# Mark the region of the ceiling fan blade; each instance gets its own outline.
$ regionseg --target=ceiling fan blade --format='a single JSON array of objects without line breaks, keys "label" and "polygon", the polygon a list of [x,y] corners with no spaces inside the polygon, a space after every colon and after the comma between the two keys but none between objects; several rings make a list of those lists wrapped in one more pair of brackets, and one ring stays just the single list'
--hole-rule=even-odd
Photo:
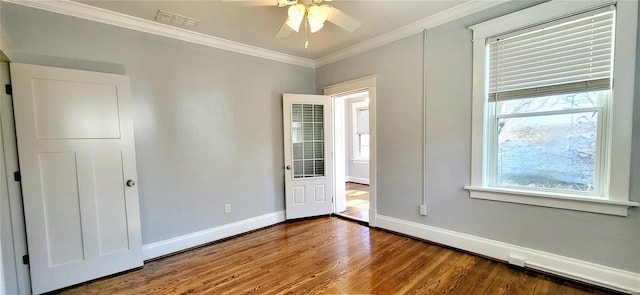
[{"label": "ceiling fan blade", "polygon": [[361,22],[346,14],[340,10],[332,6],[327,19],[327,20],[346,30],[350,32],[354,31],[361,26]]},{"label": "ceiling fan blade", "polygon": [[222,0],[222,2],[238,3],[243,6],[274,6],[274,8],[277,4],[275,0]]},{"label": "ceiling fan blade", "polygon": [[289,36],[293,31],[287,24],[287,22],[290,19],[288,18],[287,17],[287,21],[284,22],[282,26],[276,35],[276,38],[284,38]]}]

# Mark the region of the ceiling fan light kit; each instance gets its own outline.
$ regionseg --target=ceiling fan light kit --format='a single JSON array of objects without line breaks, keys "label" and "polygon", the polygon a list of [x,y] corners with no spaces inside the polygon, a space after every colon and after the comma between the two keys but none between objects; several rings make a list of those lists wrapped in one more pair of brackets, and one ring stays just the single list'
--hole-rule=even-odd
[{"label": "ceiling fan light kit", "polygon": [[[310,31],[312,33],[319,31],[324,25],[329,15],[330,7],[326,5],[318,5],[314,4],[307,6],[303,4],[295,4],[288,7],[288,18],[286,22],[289,27],[294,31],[299,32],[300,26],[306,15],[307,21],[309,25]],[[278,2],[279,5],[282,2]]]},{"label": "ceiling fan light kit", "polygon": [[306,11],[306,7],[302,4],[297,4],[289,7],[288,12],[288,18],[286,22],[289,27],[295,31],[298,32]]},{"label": "ceiling fan light kit", "polygon": [[276,3],[277,7],[285,7],[290,5],[294,5],[298,3],[298,1],[296,0],[277,0]]},{"label": "ceiling fan light kit", "polygon": [[310,28],[311,33],[314,33],[320,30],[323,26],[328,17],[330,11],[330,7],[326,5],[319,6],[315,5],[311,5],[307,10],[307,18]]},{"label": "ceiling fan light kit", "polygon": [[[304,30],[305,48],[308,48],[309,44],[307,33],[315,33],[322,29],[327,21],[332,23],[349,32],[353,32],[360,27],[362,23],[338,9],[325,3],[334,0],[275,0],[276,7],[288,7],[287,12],[288,17],[282,25],[276,35],[276,38],[283,38],[289,36],[292,31],[299,32],[304,21],[305,26]],[[254,0],[222,0],[225,1],[256,1]]]}]

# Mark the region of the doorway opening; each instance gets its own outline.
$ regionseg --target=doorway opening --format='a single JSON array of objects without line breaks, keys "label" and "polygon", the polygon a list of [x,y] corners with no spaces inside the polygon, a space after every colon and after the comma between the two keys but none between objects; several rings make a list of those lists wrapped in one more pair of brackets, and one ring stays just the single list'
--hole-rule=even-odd
[{"label": "doorway opening", "polygon": [[[366,222],[372,227],[376,226],[377,173],[376,166],[377,153],[376,142],[376,75],[371,75],[352,80],[323,87],[324,95],[331,96],[332,106],[331,126],[333,133],[332,139],[333,171],[334,213],[340,215]],[[358,162],[363,160],[351,157],[358,154],[353,152],[357,147],[360,156],[366,155],[368,150],[368,167],[366,176],[359,179],[357,175],[348,175],[347,170],[347,162]],[[344,214],[347,209],[347,194],[348,190],[353,195],[351,204],[360,212],[365,211],[368,205],[368,213],[361,216],[352,216]],[[354,128],[353,120],[358,118],[357,110],[361,110],[360,117],[363,122],[360,130]],[[359,102],[368,104],[352,105],[349,110],[352,119],[347,119],[347,103],[351,98],[355,104]],[[363,186],[358,186],[350,183],[347,190],[347,182],[360,182]],[[356,198],[364,199],[365,194],[368,200],[366,203]],[[348,133],[352,134],[351,140],[347,140]],[[352,114],[355,108],[356,115]],[[368,183],[364,180],[368,177]]]},{"label": "doorway opening", "polygon": [[342,94],[334,97],[334,143],[335,147],[336,193],[336,214],[352,219],[369,223],[370,197],[370,146],[371,138],[369,128],[370,122],[369,91],[365,89],[347,94]]}]

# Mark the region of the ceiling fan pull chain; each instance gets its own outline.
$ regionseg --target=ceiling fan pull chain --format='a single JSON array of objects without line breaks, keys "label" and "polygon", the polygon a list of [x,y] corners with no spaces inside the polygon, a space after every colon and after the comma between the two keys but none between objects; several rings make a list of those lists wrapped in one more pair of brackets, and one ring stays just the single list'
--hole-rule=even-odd
[{"label": "ceiling fan pull chain", "polygon": [[304,32],[305,36],[305,49],[308,49],[309,44],[308,37],[308,22],[304,22],[305,24],[305,28]]}]

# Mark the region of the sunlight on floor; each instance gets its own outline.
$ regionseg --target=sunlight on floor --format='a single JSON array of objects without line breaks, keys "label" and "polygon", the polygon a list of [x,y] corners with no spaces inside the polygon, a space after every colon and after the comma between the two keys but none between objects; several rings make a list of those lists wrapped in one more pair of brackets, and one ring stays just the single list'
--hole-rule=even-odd
[{"label": "sunlight on floor", "polygon": [[346,192],[347,196],[360,196],[365,195],[369,193],[368,191],[354,190],[347,190]]},{"label": "sunlight on floor", "polygon": [[366,185],[355,183],[351,183],[347,182],[346,185],[346,210],[341,213],[345,216],[353,218],[359,220],[367,222],[369,219],[369,211],[370,207],[369,202],[369,189],[368,185]]},{"label": "sunlight on floor", "polygon": [[349,207],[354,207],[362,209],[369,209],[369,202],[366,200],[348,200],[346,204]]}]

